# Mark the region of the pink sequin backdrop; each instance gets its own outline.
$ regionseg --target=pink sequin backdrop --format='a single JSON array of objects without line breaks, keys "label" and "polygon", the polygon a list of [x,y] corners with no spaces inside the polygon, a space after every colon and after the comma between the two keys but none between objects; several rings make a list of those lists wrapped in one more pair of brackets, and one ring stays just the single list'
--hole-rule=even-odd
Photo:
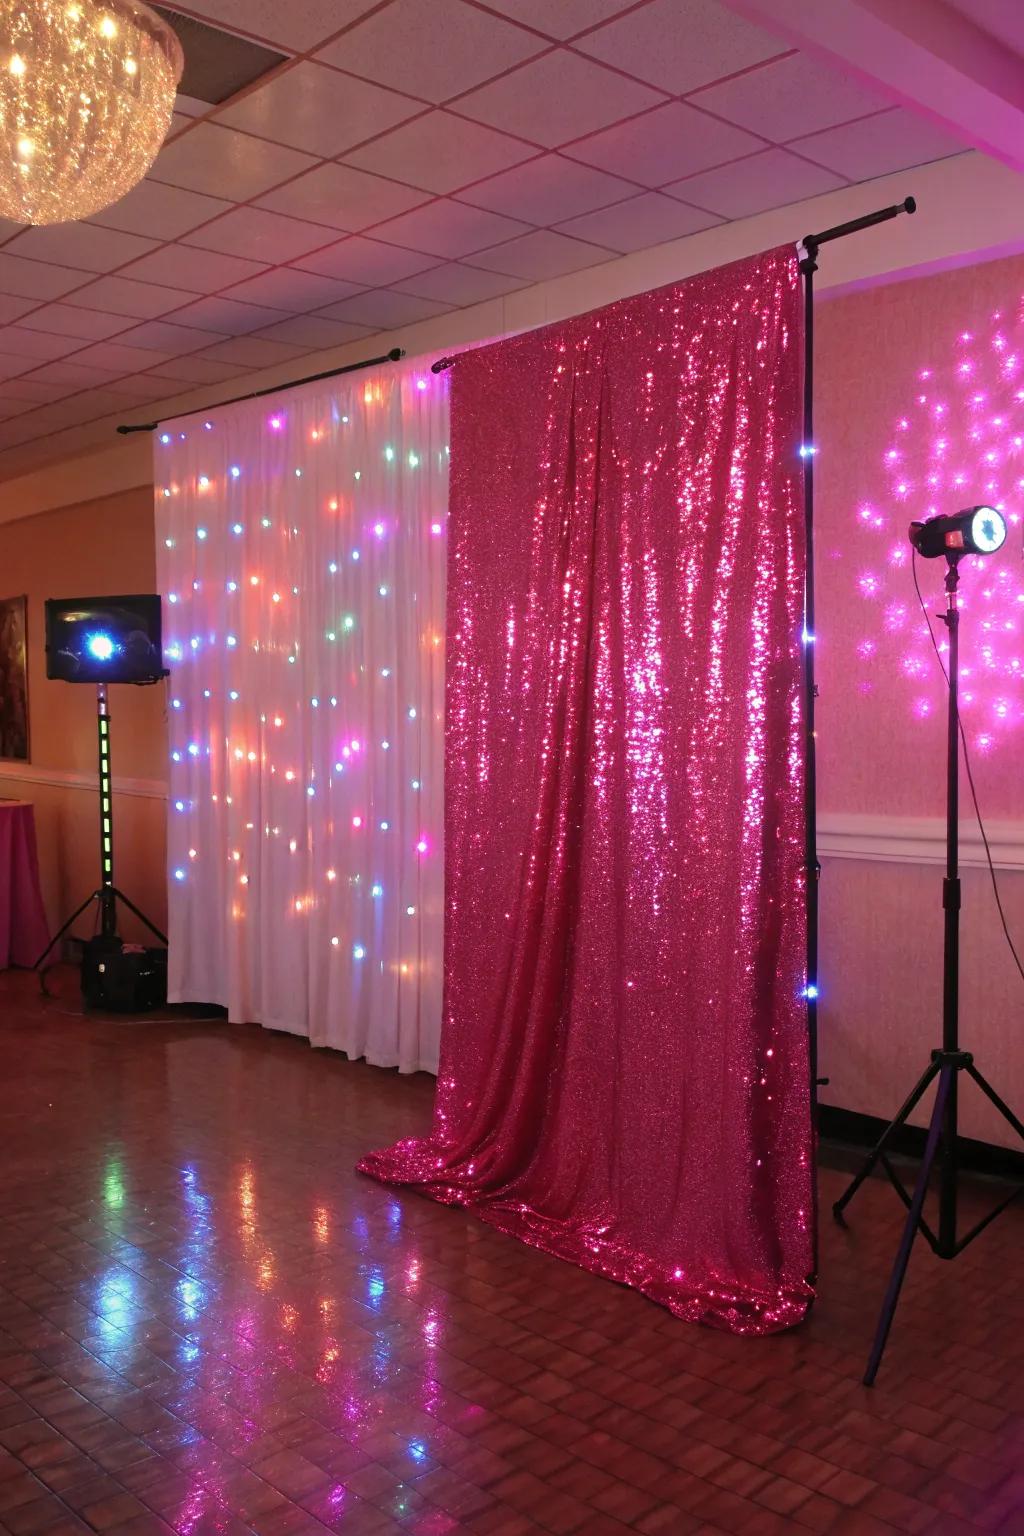
[{"label": "pink sequin backdrop", "polygon": [[800,647],[804,555],[799,460],[802,336],[799,270],[789,247],[462,356],[453,368],[447,691],[445,1011],[433,1136],[367,1157],[362,1171],[466,1207],[505,1232],[642,1291],[680,1316],[744,1333],[766,1333],[798,1323],[810,1303],[814,1216],[805,1003]]}]

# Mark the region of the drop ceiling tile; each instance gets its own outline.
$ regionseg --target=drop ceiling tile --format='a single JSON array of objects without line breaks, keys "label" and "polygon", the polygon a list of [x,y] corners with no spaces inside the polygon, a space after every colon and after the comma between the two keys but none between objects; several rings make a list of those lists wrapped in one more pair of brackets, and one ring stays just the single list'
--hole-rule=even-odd
[{"label": "drop ceiling tile", "polygon": [[159,399],[163,392],[160,387],[149,374],[136,374],[129,377],[119,377],[108,379],[103,388],[111,394],[117,396],[121,403],[120,409],[127,409],[133,403]]},{"label": "drop ceiling tile", "polygon": [[347,281],[300,270],[294,267],[284,267],[272,270],[231,288],[224,298],[269,307],[288,312],[302,313],[339,300],[361,289],[365,284],[361,282]]},{"label": "drop ceiling tile", "polygon": [[132,279],[175,287],[195,293],[209,293],[256,275],[265,269],[265,265],[226,254],[209,252],[180,244],[169,244],[143,257],[129,268],[124,275]]},{"label": "drop ceiling tile", "polygon": [[70,361],[79,366],[95,367],[106,370],[113,375],[138,373],[166,360],[172,353],[128,345],[119,341],[103,341],[74,354]]},{"label": "drop ceiling tile", "polygon": [[188,95],[180,90],[175,95],[173,116],[192,118],[203,117],[209,110],[211,105],[196,97]]},{"label": "drop ceiling tile", "polygon": [[629,200],[582,216],[558,225],[560,231],[580,239],[589,240],[621,253],[633,252],[692,234],[722,222],[717,216],[697,210],[659,192],[647,192]]},{"label": "drop ceiling tile", "polygon": [[36,367],[38,361],[29,357],[0,352],[0,380],[9,380],[17,376],[28,372]]},{"label": "drop ceiling tile", "polygon": [[8,400],[5,396],[3,389],[0,389],[0,417],[5,421],[10,420],[34,410],[38,408],[32,402]]},{"label": "drop ceiling tile", "polygon": [[229,201],[148,179],[141,182],[123,198],[93,217],[90,223],[163,240],[173,240],[233,206]]},{"label": "drop ceiling tile", "polygon": [[612,253],[595,245],[582,242],[551,230],[538,230],[505,244],[474,255],[472,263],[490,270],[539,281],[595,265],[610,260]]},{"label": "drop ceiling tile", "polygon": [[263,368],[290,361],[303,354],[306,349],[273,341],[261,340],[251,337],[243,337],[226,341],[211,349],[204,355],[206,359],[236,364],[246,367]]},{"label": "drop ceiling tile", "polygon": [[346,163],[437,193],[446,193],[516,164],[537,154],[535,147],[483,125],[444,111],[435,111],[397,129],[346,155]]},{"label": "drop ceiling tile", "polygon": [[[422,103],[363,80],[357,80],[310,60],[286,70],[224,110],[218,117],[224,124],[324,157],[333,157],[423,111]],[[260,191],[269,190],[270,181]]]},{"label": "drop ceiling tile", "polygon": [[794,54],[700,92],[695,100],[702,108],[775,142],[790,140],[796,135],[821,130],[871,113],[888,105],[882,97],[835,69],[803,54]]},{"label": "drop ceiling tile", "polygon": [[575,47],[672,94],[683,94],[786,51],[785,44],[716,0],[653,0],[579,40]]},{"label": "drop ceiling tile", "polygon": [[842,178],[781,149],[773,148],[669,185],[664,190],[672,195],[729,219],[741,218],[817,195],[845,184]]},{"label": "drop ceiling tile", "polygon": [[116,415],[122,418],[140,404],[156,400],[167,393],[166,382],[150,380],[139,376],[127,382],[134,386],[130,393],[111,388],[88,390],[88,398],[95,409],[96,416]]},{"label": "drop ceiling tile", "polygon": [[762,140],[732,125],[722,123],[683,103],[668,103],[652,111],[600,132],[568,147],[564,154],[653,188],[680,177],[764,148]]},{"label": "drop ceiling tile", "polygon": [[793,141],[793,148],[814,161],[855,181],[873,178],[963,152],[964,145],[933,124],[899,107],[871,117]]},{"label": "drop ceiling tile", "polygon": [[91,419],[100,414],[100,408],[93,403],[96,391],[86,391],[42,407],[37,407],[32,418],[33,424],[44,425],[48,433],[70,425],[75,425],[87,418]]},{"label": "drop ceiling tile", "polygon": [[452,261],[395,284],[398,291],[439,300],[455,306],[464,306],[485,301],[528,285],[528,280],[485,271]]},{"label": "drop ceiling tile", "polygon": [[124,330],[132,324],[131,319],[64,303],[55,303],[35,310],[24,318],[25,327],[69,339],[101,340]]},{"label": "drop ceiling tile", "polygon": [[180,291],[112,275],[91,283],[75,294],[75,304],[116,315],[137,318],[151,318],[169,311],[181,305],[186,300]]},{"label": "drop ceiling tile", "polygon": [[158,156],[151,173],[151,179],[239,202],[254,198],[313,165],[315,158],[278,143],[257,139],[210,122],[201,122],[165,146]]},{"label": "drop ceiling tile", "polygon": [[32,441],[47,434],[48,429],[45,424],[27,425],[36,421],[38,413],[31,413],[28,417],[3,424],[0,428],[0,450],[5,450]]},{"label": "drop ceiling tile", "polygon": [[235,379],[249,371],[237,363],[217,362],[192,355],[172,359],[147,371],[147,378],[162,381],[166,386],[164,393],[171,393],[171,386],[203,383],[216,384]]},{"label": "drop ceiling tile", "polygon": [[158,242],[118,231],[103,229],[83,222],[30,228],[4,246],[4,253],[11,256],[84,268],[94,272],[105,273],[153,250]]},{"label": "drop ceiling tile", "polygon": [[567,39],[618,14],[632,4],[632,0],[487,0],[490,9],[499,11],[512,19],[537,30],[552,38]]},{"label": "drop ceiling tile", "polygon": [[34,374],[28,377],[14,378],[2,384],[3,398],[23,400],[35,404],[51,402],[66,393],[67,387],[56,383],[40,381]]},{"label": "drop ceiling tile", "polygon": [[343,301],[324,312],[330,317],[379,330],[410,324],[447,312],[451,309],[451,305],[385,289],[380,289],[367,292]]},{"label": "drop ceiling tile", "polygon": [[261,42],[295,53],[310,51],[379,3],[379,0],[291,0],[284,6],[280,0],[203,0],[197,8],[206,19]]},{"label": "drop ceiling tile", "polygon": [[558,146],[657,104],[663,99],[658,93],[592,61],[560,49],[539,58],[463,98],[457,103],[460,114],[548,147]]},{"label": "drop ceiling tile", "polygon": [[[125,345],[146,350],[158,351],[168,356],[176,356],[208,347],[216,339],[208,329],[195,327],[183,323],[179,324],[177,314],[173,322],[155,320],[146,322],[125,333],[121,339]],[[226,339],[227,332],[222,339]]]},{"label": "drop ceiling tile", "polygon": [[522,29],[459,0],[397,0],[356,24],[333,44],[319,52],[318,57],[339,68],[400,91],[435,102],[446,100],[486,81],[545,48],[543,40]]},{"label": "drop ceiling tile", "polygon": [[391,221],[375,229],[375,235],[381,240],[440,257],[461,257],[526,231],[527,226],[521,222],[487,210],[472,208],[449,199],[439,199],[421,208]]},{"label": "drop ceiling tile", "polygon": [[287,318],[260,332],[259,339],[284,342],[310,349],[322,350],[343,345],[368,333],[368,327],[349,323],[317,315],[305,315]]},{"label": "drop ceiling tile", "polygon": [[15,325],[9,325],[0,329],[0,351],[7,355],[21,358],[50,361],[67,353],[80,344],[76,341],[69,341],[63,337],[42,331],[28,329]]},{"label": "drop ceiling tile", "polygon": [[9,295],[0,294],[0,324],[9,324],[34,309],[34,300],[15,298]]},{"label": "drop ceiling tile", "polygon": [[247,257],[273,264],[279,264],[333,242],[337,232],[320,224],[313,224],[260,208],[241,207],[185,237],[183,243],[204,249],[228,254],[245,250]]},{"label": "drop ceiling tile", "polygon": [[86,366],[71,361],[48,363],[35,370],[32,376],[38,382],[65,386],[65,392],[77,389],[108,385],[119,370],[94,366]]},{"label": "drop ceiling tile", "polygon": [[221,296],[203,298],[175,313],[174,322],[208,332],[220,332],[224,337],[241,335],[261,329],[282,319],[280,310],[261,305],[252,304]]},{"label": "drop ceiling tile", "polygon": [[39,300],[55,299],[88,281],[91,273],[27,259],[8,254],[6,247],[0,254],[0,293]]},{"label": "drop ceiling tile", "polygon": [[[354,233],[413,208],[427,200],[428,194],[380,176],[371,175],[347,165],[327,162],[259,200],[259,206],[296,218],[309,219],[337,230]],[[408,129],[398,129],[399,134],[407,133]]]},{"label": "drop ceiling tile", "polygon": [[363,287],[380,286],[394,282],[437,264],[433,258],[415,251],[402,250],[377,240],[355,235],[311,256],[299,260],[298,267],[330,277],[340,278]]},{"label": "drop ceiling tile", "polygon": [[548,154],[481,182],[460,194],[460,200],[508,215],[536,225],[548,225],[633,196],[637,190],[635,184],[556,154]]}]

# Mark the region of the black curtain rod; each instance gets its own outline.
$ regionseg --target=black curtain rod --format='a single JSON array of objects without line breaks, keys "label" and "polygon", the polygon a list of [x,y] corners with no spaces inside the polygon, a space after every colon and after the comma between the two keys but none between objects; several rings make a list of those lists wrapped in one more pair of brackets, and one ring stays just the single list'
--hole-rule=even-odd
[{"label": "black curtain rod", "polygon": [[[821,245],[892,219],[903,213],[912,214],[916,212],[916,200],[909,195],[903,202],[833,227],[818,233],[805,236],[801,242],[809,256],[813,259]],[[431,365],[431,371],[436,374],[451,368],[462,354],[441,357]]]},{"label": "black curtain rod", "polygon": [[805,236],[801,242],[810,257],[814,257],[821,245],[898,217],[901,213],[914,214],[917,206],[914,197],[908,196],[904,201],[814,234]]},{"label": "black curtain rod", "polygon": [[155,431],[166,420],[176,420],[199,414],[207,414],[233,404],[256,399],[304,385],[390,362],[397,362],[405,356],[405,350],[395,347],[386,354],[310,375],[281,384],[257,390],[155,421],[133,425],[119,425],[116,429],[120,435]]}]

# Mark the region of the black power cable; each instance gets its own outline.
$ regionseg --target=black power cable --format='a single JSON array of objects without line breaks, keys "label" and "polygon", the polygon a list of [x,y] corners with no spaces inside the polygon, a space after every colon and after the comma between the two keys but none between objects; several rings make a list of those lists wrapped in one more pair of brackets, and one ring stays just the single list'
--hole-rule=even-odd
[{"label": "black power cable", "polygon": [[[965,767],[977,821],[984,848],[995,900],[1003,932],[1018,972],[1024,981],[1024,967],[1011,936],[1001,900],[997,877],[986,831],[980,809],[970,761],[968,746],[961,716],[957,706],[957,724],[962,748]],[[934,631],[930,614],[920,588],[917,567],[917,550],[912,549],[912,570],[915,589],[939,666],[948,687],[949,677]]]}]

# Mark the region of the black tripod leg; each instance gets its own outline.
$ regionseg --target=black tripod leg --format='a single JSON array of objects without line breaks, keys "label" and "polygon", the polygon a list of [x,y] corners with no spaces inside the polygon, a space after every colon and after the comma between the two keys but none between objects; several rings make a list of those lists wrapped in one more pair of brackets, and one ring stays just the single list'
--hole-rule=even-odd
[{"label": "black tripod leg", "polygon": [[938,1149],[949,1092],[956,1073],[955,1065],[942,1064],[925,1150],[913,1196],[880,1314],[874,1341],[863,1381],[866,1386],[873,1386],[891,1327],[921,1215]]},{"label": "black tripod leg", "polygon": [[860,1170],[842,1195],[833,1205],[833,1213],[836,1220],[842,1223],[842,1215],[846,1206],[877,1164],[893,1134],[903,1125],[940,1069],[939,1063],[933,1059],[894,1118],[886,1127],[878,1141],[868,1155]]},{"label": "black tripod leg", "polygon": [[98,892],[93,892],[84,900],[76,911],[69,917],[49,943],[32,967],[33,970],[39,970],[43,962],[72,926],[78,918],[98,896]]},{"label": "black tripod leg", "polygon": [[1001,1115],[1023,1140],[1024,1138],[1024,1125],[1009,1108],[974,1065],[972,1063],[964,1068],[969,1075]]},{"label": "black tripod leg", "polygon": [[113,894],[120,901],[166,946],[168,942],[167,938],[148,918],[138,907],[117,888],[113,888]]}]

